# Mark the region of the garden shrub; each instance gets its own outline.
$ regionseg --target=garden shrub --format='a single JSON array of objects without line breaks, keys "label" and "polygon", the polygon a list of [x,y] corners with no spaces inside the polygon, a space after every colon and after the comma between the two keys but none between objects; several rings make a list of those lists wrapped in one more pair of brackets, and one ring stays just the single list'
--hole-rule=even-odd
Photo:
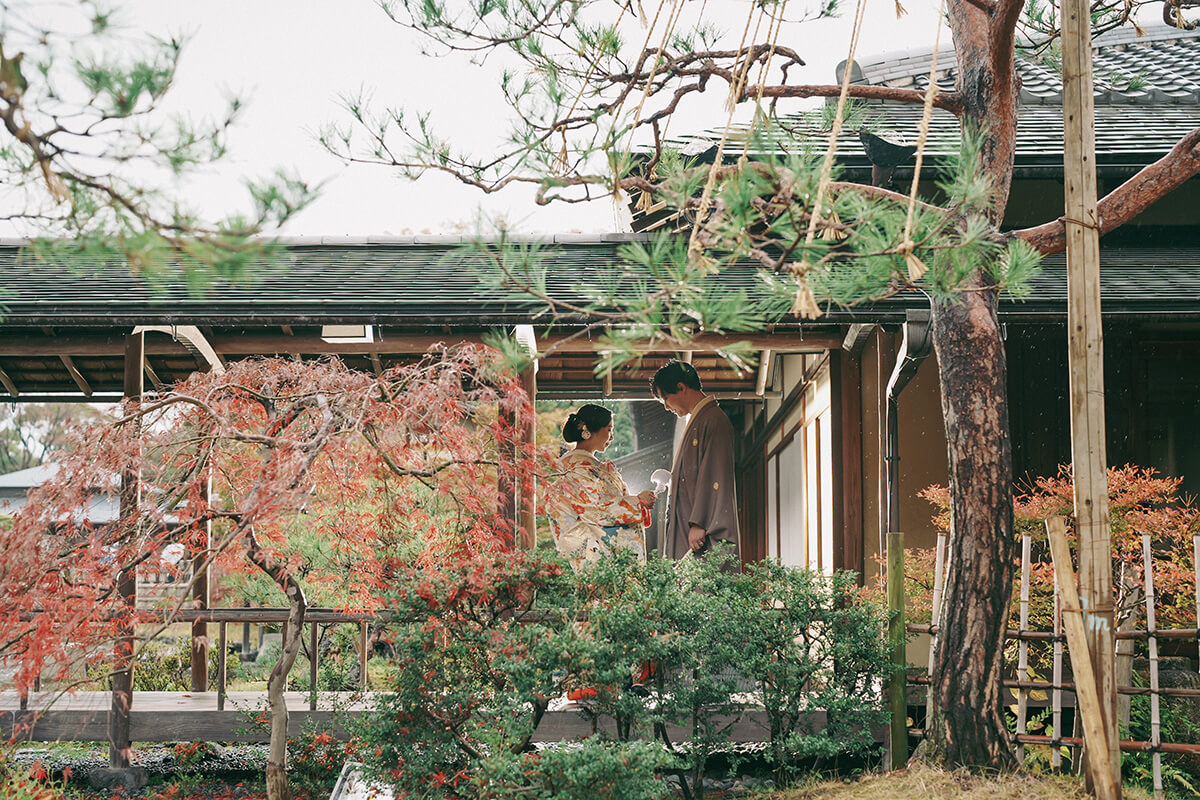
[{"label": "garden shrub", "polygon": [[357,759],[361,744],[358,739],[340,740],[329,731],[309,725],[304,727],[296,737],[289,738],[287,742],[289,778],[295,785],[308,791],[327,792],[333,787],[345,763]]},{"label": "garden shrub", "polygon": [[204,761],[216,755],[219,751],[211,743],[204,741],[179,742],[172,747],[172,752],[177,770],[184,773],[196,771]]},{"label": "garden shrub", "polygon": [[[139,647],[133,675],[133,691],[191,691],[191,641],[188,637],[170,641],[152,640]],[[218,649],[214,646],[209,648],[208,659],[208,678],[210,685],[216,686],[218,667]],[[238,661],[235,656],[231,662]]]},{"label": "garden shrub", "polygon": [[60,800],[65,796],[62,787],[50,779],[46,770],[39,762],[30,767],[11,763],[0,755],[0,798],[7,800]]},{"label": "garden shrub", "polygon": [[[412,572],[403,580],[394,605],[410,621],[395,630],[395,678],[360,729],[381,776],[406,792],[434,797],[640,798],[657,796],[669,789],[656,775],[675,774],[686,797],[703,797],[703,779],[718,751],[733,770],[737,765],[728,739],[748,711],[766,711],[769,759],[779,781],[794,777],[796,760],[865,754],[875,745],[871,730],[884,722],[880,690],[887,663],[882,634],[885,612],[860,598],[852,575],[825,576],[764,563],[742,573],[726,568],[719,556],[678,564],[656,558],[643,565],[625,554],[607,558],[572,575],[557,558],[527,553],[484,554]],[[552,698],[584,686],[597,690],[584,713],[615,720],[615,736],[601,732],[580,741],[535,748],[531,739]],[[655,678],[634,690],[632,676],[647,661],[656,665]],[[669,735],[682,729],[685,743]]]},{"label": "garden shrub", "polygon": [[[752,564],[732,586],[739,595],[731,604],[733,624],[741,643],[737,669],[754,682],[769,723],[769,755],[777,784],[783,786],[796,777],[795,764],[800,759],[832,759],[841,756],[863,756],[876,747],[873,731],[888,719],[879,687],[890,666],[885,640],[881,634],[887,621],[885,609],[860,599],[854,573],[842,572],[829,576],[811,571],[788,568],[769,561]],[[816,709],[824,712],[824,720],[812,713]]]},{"label": "garden shrub", "polygon": [[[1195,756],[1163,753],[1161,759],[1161,773],[1164,796],[1168,800],[1180,800],[1200,796],[1200,780],[1195,773]],[[1200,742],[1200,729],[1189,715],[1187,706],[1195,702],[1194,698],[1163,698],[1160,704],[1160,732],[1162,742]],[[1148,752],[1127,752],[1122,754],[1122,779],[1124,783],[1153,791],[1153,754]],[[1122,732],[1122,738],[1144,741],[1151,741],[1151,697],[1134,695],[1131,699],[1130,723]],[[1146,680],[1135,674],[1134,685],[1146,685]]]}]

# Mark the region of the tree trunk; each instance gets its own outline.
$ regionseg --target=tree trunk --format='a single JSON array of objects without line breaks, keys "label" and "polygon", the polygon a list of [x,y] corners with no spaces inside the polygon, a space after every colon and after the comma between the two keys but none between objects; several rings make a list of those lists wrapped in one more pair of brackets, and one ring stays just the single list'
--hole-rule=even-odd
[{"label": "tree trunk", "polygon": [[[945,765],[1013,769],[1018,765],[1004,718],[1001,680],[1004,638],[1019,543],[1013,529],[1012,463],[1007,399],[1006,358],[997,315],[997,293],[978,269],[953,297],[933,303],[933,337],[940,373],[941,398],[947,439],[952,520],[946,582],[931,689],[931,717],[919,756]],[[998,224],[1003,217],[1010,190],[1015,149],[1019,83],[1013,61],[1013,33],[1022,2],[999,0],[989,12],[967,0],[949,0],[948,7],[956,54],[963,130],[983,132],[979,164],[991,187],[988,205],[977,210]]]},{"label": "tree trunk", "polygon": [[1005,354],[996,313],[996,292],[979,288],[934,304],[933,324],[934,344],[938,362],[949,459],[952,521],[945,593],[939,622],[940,630],[932,687],[932,716],[918,757],[952,766],[982,766],[1012,770],[1017,764],[1005,724],[1000,683],[1004,635],[1012,590],[1017,543],[1013,530],[1012,472],[1007,400]]},{"label": "tree trunk", "polygon": [[302,587],[283,564],[262,550],[252,530],[245,537],[248,558],[267,574],[286,594],[289,606],[289,615],[283,631],[282,654],[271,672],[268,683],[268,697],[271,727],[266,775],[267,800],[292,800],[287,775],[287,740],[289,717],[284,696],[288,676],[296,660],[301,644],[306,606],[306,600]]}]

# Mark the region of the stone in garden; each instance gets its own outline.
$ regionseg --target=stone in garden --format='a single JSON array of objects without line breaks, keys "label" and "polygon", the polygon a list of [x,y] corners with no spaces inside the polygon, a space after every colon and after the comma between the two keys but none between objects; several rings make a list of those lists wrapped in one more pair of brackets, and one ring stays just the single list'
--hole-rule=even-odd
[{"label": "stone in garden", "polygon": [[141,767],[99,767],[88,771],[88,783],[93,789],[108,790],[114,790],[123,789],[131,791],[143,788],[148,784],[148,776],[146,770]]}]

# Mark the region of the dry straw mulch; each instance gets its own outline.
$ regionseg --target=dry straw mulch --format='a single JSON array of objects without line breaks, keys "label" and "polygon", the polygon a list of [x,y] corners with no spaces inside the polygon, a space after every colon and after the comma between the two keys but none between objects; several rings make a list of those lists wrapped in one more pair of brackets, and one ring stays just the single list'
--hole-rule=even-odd
[{"label": "dry straw mulch", "polygon": [[[828,781],[770,795],[771,800],[1091,800],[1080,779],[1062,776],[1038,775],[1028,773],[992,774],[971,773],[964,770],[948,771],[924,765],[915,765],[905,770],[878,775],[867,775],[853,782]],[[1138,789],[1124,787],[1124,800],[1149,800],[1151,796]]]}]

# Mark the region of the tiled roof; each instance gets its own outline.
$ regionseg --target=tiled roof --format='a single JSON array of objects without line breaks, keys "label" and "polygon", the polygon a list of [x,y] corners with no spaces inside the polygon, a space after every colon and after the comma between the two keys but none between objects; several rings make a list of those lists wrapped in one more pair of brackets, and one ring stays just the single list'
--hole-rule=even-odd
[{"label": "tiled roof", "polygon": [[[1169,106],[1137,111],[1117,106],[1096,106],[1095,127],[1097,162],[1100,166],[1140,167],[1163,156],[1185,135],[1200,126],[1200,106]],[[1063,130],[1062,113],[1059,107],[1034,105],[1019,108],[1016,149],[1016,166],[1045,165],[1061,168],[1063,156]],[[919,106],[888,104],[868,106],[863,126],[874,131],[890,131],[911,142],[916,140],[922,110]],[[928,157],[938,158],[956,154],[959,148],[961,127],[956,117],[948,111],[935,109],[925,152]],[[823,152],[828,137],[824,132],[807,129],[801,117],[784,119],[784,125],[774,129],[767,141],[776,145],[774,151],[793,149],[808,145]],[[856,131],[846,129],[838,141],[838,161],[847,166],[865,166],[869,164]],[[720,138],[719,131],[699,136],[681,136],[676,141],[681,147],[696,151]],[[731,138],[735,145],[726,149],[740,155],[745,128],[733,130]]]},{"label": "tiled roof", "polygon": [[[436,319],[440,324],[526,321],[542,307],[526,291],[498,288],[494,277],[499,274],[493,258],[453,236],[434,244],[293,245],[261,265],[250,280],[236,284],[216,283],[203,296],[191,292],[181,280],[151,286],[132,276],[124,263],[66,263],[47,265],[34,262],[14,246],[0,247],[0,327],[25,325],[164,324],[233,324],[251,320],[263,324],[319,324],[333,321],[404,324]],[[645,238],[642,234],[572,237],[573,243],[545,243],[546,291],[560,301],[588,305],[620,275],[613,270],[621,244]],[[723,274],[719,291],[753,290],[758,284],[753,264]],[[519,271],[519,258],[510,267]]]},{"label": "tiled roof", "polygon": [[[1157,26],[1139,39],[1132,30],[1117,30],[1096,39],[1095,63],[1097,80],[1095,126],[1097,164],[1101,171],[1123,178],[1166,154],[1183,136],[1200,126],[1200,32]],[[1023,81],[1018,120],[1015,165],[1018,178],[1061,173],[1063,132],[1061,102],[1061,78],[1056,69],[1024,57],[1016,64]],[[855,82],[921,88],[927,86],[931,50],[895,52],[861,64]],[[876,101],[860,101],[866,113],[860,126],[876,132],[890,132],[897,141],[916,142],[922,109],[919,105]],[[823,153],[829,136],[821,123],[814,124],[812,112],[785,116],[768,132],[767,146],[757,147],[757,152],[779,152],[806,146]],[[935,108],[926,153],[935,159],[957,153],[961,128],[955,115]],[[855,130],[845,130],[838,142],[838,159],[851,179],[864,179],[869,164]],[[672,137],[672,142],[684,152],[709,159],[724,130],[714,129],[697,134]],[[956,62],[952,49],[939,53],[939,87],[954,89]],[[740,155],[747,131],[745,125],[732,127],[727,152]],[[901,166],[896,175],[905,177],[912,160]]]},{"label": "tiled roof", "polygon": [[[452,245],[394,245],[300,246],[290,248],[252,284],[213,286],[205,296],[190,295],[180,282],[151,290],[119,265],[54,267],[31,264],[12,247],[0,247],[0,272],[4,277],[4,312],[0,329],[32,326],[79,326],[151,324],[265,325],[355,322],[477,325],[494,322],[536,322],[540,304],[518,290],[495,290],[482,279],[483,259]],[[1200,247],[1122,247],[1102,249],[1103,296],[1107,314],[1133,309],[1150,313],[1186,311],[1200,317]],[[581,287],[598,286],[620,261],[617,242],[559,244],[545,252],[548,268],[547,291],[555,298],[587,302]],[[1064,313],[1066,294],[1064,257],[1048,258],[1026,301],[1003,300],[1004,309],[1015,314],[1027,310]],[[748,260],[719,274],[716,292],[755,291],[756,266]],[[902,298],[878,303],[876,311],[905,302]]]},{"label": "tiled roof", "polygon": [[[1200,31],[1185,31],[1162,25],[1146,28],[1146,34],[1140,38],[1132,27],[1110,32],[1094,39],[1095,100],[1097,105],[1200,105]],[[927,88],[932,50],[887,53],[858,64],[858,72],[852,77],[856,82],[923,89]],[[1062,105],[1062,82],[1059,68],[1052,61],[1018,53],[1017,71],[1022,80],[1020,103],[1027,105]],[[954,89],[957,66],[954,50],[941,50],[938,56],[938,87],[947,91]]]}]

